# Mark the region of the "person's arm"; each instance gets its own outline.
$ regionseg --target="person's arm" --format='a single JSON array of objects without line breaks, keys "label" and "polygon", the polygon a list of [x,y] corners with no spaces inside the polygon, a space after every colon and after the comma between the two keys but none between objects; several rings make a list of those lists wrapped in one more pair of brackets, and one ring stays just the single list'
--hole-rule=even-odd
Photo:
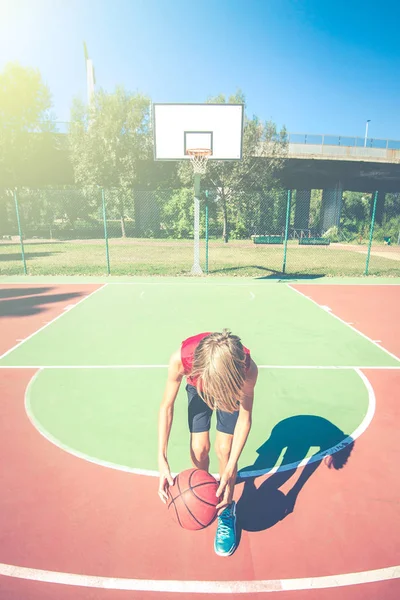
[{"label": "person's arm", "polygon": [[168,486],[173,484],[173,480],[171,475],[167,457],[167,452],[168,442],[173,420],[174,405],[184,373],[179,350],[170,357],[167,380],[159,412],[158,431],[158,461],[160,477],[158,493],[161,500],[166,503],[168,499]]},{"label": "person's arm", "polygon": [[224,472],[221,477],[220,484],[216,494],[218,498],[222,496],[220,503],[217,505],[217,509],[222,509],[232,501],[233,491],[235,483],[237,470],[237,464],[248,437],[251,428],[252,418],[252,412],[254,396],[254,390],[258,375],[258,367],[252,359],[250,365],[243,388],[243,395],[239,411],[238,419],[234,431],[231,450],[228,462]]}]

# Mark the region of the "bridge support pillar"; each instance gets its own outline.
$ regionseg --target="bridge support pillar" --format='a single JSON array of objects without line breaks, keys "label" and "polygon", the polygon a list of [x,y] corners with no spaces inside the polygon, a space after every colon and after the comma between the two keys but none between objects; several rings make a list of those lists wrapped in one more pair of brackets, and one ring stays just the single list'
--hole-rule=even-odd
[{"label": "bridge support pillar", "polygon": [[294,229],[299,230],[307,230],[309,227],[310,207],[311,197],[311,190],[296,190],[296,201],[295,208],[294,225]]},{"label": "bridge support pillar", "polygon": [[377,203],[376,210],[376,215],[375,220],[377,224],[381,225],[382,223],[384,212],[384,208],[386,196],[386,193],[380,190],[378,193]]},{"label": "bridge support pillar", "polygon": [[342,200],[343,190],[340,182],[338,182],[334,188],[323,189],[321,211],[321,225],[323,232],[324,232],[334,226],[339,227],[342,204]]}]

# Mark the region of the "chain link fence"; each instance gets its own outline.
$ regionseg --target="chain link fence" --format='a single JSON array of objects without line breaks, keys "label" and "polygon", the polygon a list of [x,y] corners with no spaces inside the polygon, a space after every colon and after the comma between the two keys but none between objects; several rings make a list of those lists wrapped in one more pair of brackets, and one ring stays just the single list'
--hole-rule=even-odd
[{"label": "chain link fence", "polygon": [[[203,273],[218,276],[227,275],[269,277],[363,276],[368,275],[400,276],[400,194],[362,194],[334,189],[328,190],[251,190],[230,195],[228,200],[221,198],[216,190],[203,190],[201,194],[200,237],[200,259]],[[192,188],[146,190],[63,187],[59,188],[0,190],[0,275],[59,275],[189,275],[193,263],[194,248],[193,235],[194,202]]]},{"label": "chain link fence", "polygon": [[371,243],[366,251],[368,259],[368,266],[367,273],[371,275],[380,275],[383,263],[389,261],[393,264],[390,269],[391,274],[398,274],[399,270],[400,250],[400,194],[387,194],[386,197],[379,193],[376,193],[374,200],[376,204],[373,207],[374,217],[371,221],[371,227],[369,233]]}]

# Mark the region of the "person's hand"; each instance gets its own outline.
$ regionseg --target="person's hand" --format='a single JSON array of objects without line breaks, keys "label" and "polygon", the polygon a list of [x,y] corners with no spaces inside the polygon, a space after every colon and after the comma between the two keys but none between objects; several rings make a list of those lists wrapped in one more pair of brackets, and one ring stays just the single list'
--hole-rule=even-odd
[{"label": "person's hand", "polygon": [[232,471],[226,469],[221,477],[220,484],[217,490],[216,495],[220,500],[216,507],[219,515],[232,501],[234,487],[236,480],[236,471],[232,472]]},{"label": "person's hand", "polygon": [[173,478],[172,478],[168,462],[165,458],[159,462],[159,475],[160,473],[159,482],[158,495],[163,503],[166,504],[168,500],[168,492],[169,486],[173,486]]}]

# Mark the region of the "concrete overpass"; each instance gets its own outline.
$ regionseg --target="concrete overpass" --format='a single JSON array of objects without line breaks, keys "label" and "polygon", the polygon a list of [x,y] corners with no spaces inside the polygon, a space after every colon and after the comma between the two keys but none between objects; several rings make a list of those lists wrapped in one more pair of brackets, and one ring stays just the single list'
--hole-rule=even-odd
[{"label": "concrete overpass", "polygon": [[400,192],[400,141],[395,140],[326,135],[302,134],[288,133],[288,158],[279,178],[285,187],[297,190],[296,216],[294,225],[295,229],[308,229],[310,198],[312,189],[323,189],[321,229],[326,230],[333,226],[339,226],[342,203],[342,195],[344,190],[369,193],[378,191],[377,218],[378,222],[383,214],[386,193]]},{"label": "concrete overpass", "polygon": [[[323,231],[339,224],[342,205],[342,195],[344,190],[371,193],[378,191],[377,221],[382,217],[386,193],[400,193],[400,141],[396,140],[352,137],[336,135],[323,135],[288,133],[288,157],[282,170],[279,174],[282,183],[287,189],[297,190],[294,228],[299,229],[308,229],[311,189],[323,189],[323,198],[321,210],[321,220]],[[41,143],[34,161],[20,165],[20,172],[16,173],[18,181],[33,187],[41,187],[45,185],[66,185],[74,183],[72,166],[69,160],[67,139],[68,123],[57,123],[57,133],[41,134]],[[161,183],[167,174],[173,177],[174,163],[163,164],[145,160],[139,169],[139,179]],[[0,187],[12,185],[0,172]]]}]

